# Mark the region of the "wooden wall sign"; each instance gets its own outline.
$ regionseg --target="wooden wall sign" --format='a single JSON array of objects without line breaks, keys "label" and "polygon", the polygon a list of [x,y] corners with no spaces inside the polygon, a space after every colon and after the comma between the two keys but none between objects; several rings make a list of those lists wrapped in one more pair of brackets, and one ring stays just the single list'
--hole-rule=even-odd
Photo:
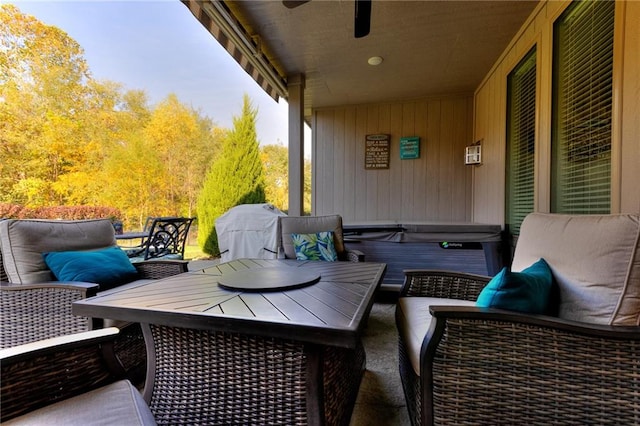
[{"label": "wooden wall sign", "polygon": [[376,134],[374,135],[366,135],[365,148],[365,169],[369,170],[382,169],[389,169],[390,147],[390,135],[386,134]]}]

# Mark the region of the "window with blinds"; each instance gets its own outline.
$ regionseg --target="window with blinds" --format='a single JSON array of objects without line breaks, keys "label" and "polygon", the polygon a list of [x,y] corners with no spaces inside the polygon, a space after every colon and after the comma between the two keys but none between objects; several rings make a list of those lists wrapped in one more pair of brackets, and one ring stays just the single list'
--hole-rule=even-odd
[{"label": "window with blinds", "polygon": [[614,18],[615,1],[574,1],[554,24],[552,177],[551,206],[553,212],[577,214],[610,213],[612,86]]},{"label": "window with blinds", "polygon": [[506,207],[506,222],[509,232],[513,235],[519,235],[520,226],[525,216],[534,210],[534,175],[536,88],[536,51],[534,47],[516,66],[508,76],[507,81],[507,157],[506,178],[507,194]]}]

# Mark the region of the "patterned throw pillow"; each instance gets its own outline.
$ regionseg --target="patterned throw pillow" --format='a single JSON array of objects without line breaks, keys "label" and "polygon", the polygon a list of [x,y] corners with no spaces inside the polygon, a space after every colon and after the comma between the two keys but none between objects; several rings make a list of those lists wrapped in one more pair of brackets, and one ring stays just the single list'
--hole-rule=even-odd
[{"label": "patterned throw pillow", "polygon": [[312,234],[301,234],[291,233],[297,260],[312,260],[335,261],[337,260],[337,253],[335,249],[333,238],[333,232],[329,231]]}]

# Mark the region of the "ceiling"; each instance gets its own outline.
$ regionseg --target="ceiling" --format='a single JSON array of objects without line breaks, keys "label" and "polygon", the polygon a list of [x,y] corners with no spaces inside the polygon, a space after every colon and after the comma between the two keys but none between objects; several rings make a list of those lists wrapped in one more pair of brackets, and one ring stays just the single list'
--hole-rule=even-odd
[{"label": "ceiling", "polygon": [[[455,1],[406,1],[374,0],[372,6],[370,35],[358,39],[354,37],[354,0],[313,0],[291,10],[278,1],[225,1],[228,8],[249,34],[259,41],[261,50],[283,77],[301,74],[305,75],[305,116],[311,108],[416,98],[433,95],[465,93],[472,93],[477,87],[538,3],[537,1]],[[385,60],[378,66],[368,65],[367,60],[373,56],[380,56]]]}]

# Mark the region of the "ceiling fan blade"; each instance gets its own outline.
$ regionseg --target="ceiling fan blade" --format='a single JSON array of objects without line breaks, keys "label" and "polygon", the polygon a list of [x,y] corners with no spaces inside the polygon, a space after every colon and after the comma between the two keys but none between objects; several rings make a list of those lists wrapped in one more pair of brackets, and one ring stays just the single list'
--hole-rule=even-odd
[{"label": "ceiling fan blade", "polygon": [[372,0],[355,0],[355,19],[354,34],[356,38],[364,37],[369,34],[370,30],[371,9],[372,5]]},{"label": "ceiling fan blade", "polygon": [[292,9],[302,5],[310,1],[311,0],[283,0],[282,2],[284,6],[290,9]]}]

